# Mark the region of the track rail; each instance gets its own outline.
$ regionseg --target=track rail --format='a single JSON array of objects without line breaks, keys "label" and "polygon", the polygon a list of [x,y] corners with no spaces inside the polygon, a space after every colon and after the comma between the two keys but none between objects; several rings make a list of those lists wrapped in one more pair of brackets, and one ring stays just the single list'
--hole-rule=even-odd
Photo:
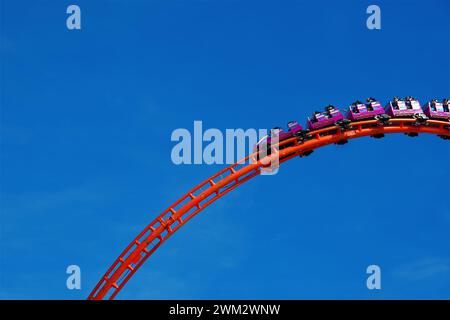
[{"label": "track rail", "polygon": [[[243,183],[260,174],[264,166],[261,161],[248,163],[256,154],[254,153],[223,169],[206,180],[191,190],[170,206],[153,220],[126,248],[114,262],[89,295],[89,300],[113,299],[141,266],[169,237],[198,213],[217,200]],[[450,123],[445,121],[429,120],[424,124],[417,123],[415,119],[407,119],[397,118],[389,120],[388,124],[383,124],[376,120],[359,121],[350,123],[350,127],[344,129],[338,126],[328,127],[310,132],[312,137],[305,141],[300,141],[296,138],[291,138],[280,142],[279,147],[289,144],[289,146],[279,150],[279,154],[272,154],[262,161],[278,156],[280,164],[297,156],[301,156],[305,152],[345,140],[380,134],[402,133],[409,134],[428,133],[450,138]]]}]

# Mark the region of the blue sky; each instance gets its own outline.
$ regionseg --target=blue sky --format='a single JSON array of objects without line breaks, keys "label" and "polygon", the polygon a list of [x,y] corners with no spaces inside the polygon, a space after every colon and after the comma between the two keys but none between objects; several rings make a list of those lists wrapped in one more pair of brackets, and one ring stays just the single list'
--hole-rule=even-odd
[{"label": "blue sky", "polygon": [[[239,1],[235,0],[49,1],[1,0],[1,184],[0,299],[84,299],[123,249],[143,227],[186,191],[223,167],[219,165],[174,165],[171,161],[171,132],[177,128],[192,128],[194,120],[202,120],[204,128],[271,128],[297,118],[302,124],[311,112],[330,103],[341,107],[371,95],[385,103],[393,96],[415,95],[422,101],[450,96],[449,61],[449,4],[448,0],[414,1]],[[450,298],[449,143],[433,136],[407,137],[393,134],[381,140],[358,139],[344,146],[327,146],[310,157],[289,161],[277,175],[257,177],[205,210],[167,241],[144,265],[117,298],[126,299],[203,299],[210,298],[343,299]],[[373,263],[382,267],[382,290],[370,292],[366,287],[366,268]],[[70,31],[66,28],[66,7],[72,3],[81,6],[82,30]],[[81,266],[82,290],[67,290],[65,267],[73,264]],[[382,30],[366,29],[366,7],[372,3],[381,6]]]}]

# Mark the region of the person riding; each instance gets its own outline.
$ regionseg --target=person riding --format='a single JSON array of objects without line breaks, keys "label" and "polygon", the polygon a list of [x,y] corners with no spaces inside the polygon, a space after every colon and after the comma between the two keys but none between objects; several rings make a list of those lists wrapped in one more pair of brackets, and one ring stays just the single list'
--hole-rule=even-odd
[{"label": "person riding", "polygon": [[410,109],[412,109],[412,102],[416,100],[415,98],[411,96],[407,96],[405,99],[405,103],[407,108]]},{"label": "person riding", "polygon": [[449,99],[445,98],[444,100],[443,98],[443,106],[444,112],[450,112]]},{"label": "person riding", "polygon": [[359,112],[358,105],[361,104],[363,104],[358,100],[356,100],[352,105],[352,110],[354,113],[358,113]]},{"label": "person riding", "polygon": [[399,97],[396,96],[393,98],[392,105],[394,108],[395,109],[399,109],[398,102],[400,101]]},{"label": "person riding", "polygon": [[438,102],[438,100],[436,99],[432,99],[430,102],[430,108],[432,111],[436,111],[437,110],[436,105]]}]

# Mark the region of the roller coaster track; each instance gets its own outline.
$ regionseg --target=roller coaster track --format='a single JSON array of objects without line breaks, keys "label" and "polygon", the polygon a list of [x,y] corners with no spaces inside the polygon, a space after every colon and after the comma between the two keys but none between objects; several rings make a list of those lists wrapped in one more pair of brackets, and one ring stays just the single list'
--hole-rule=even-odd
[{"label": "roller coaster track", "polygon": [[257,161],[250,162],[255,153],[248,156],[218,172],[194,188],[174,203],[152,221],[126,248],[107,271],[87,298],[91,300],[113,299],[145,261],[174,233],[198,213],[229,192],[254,177],[260,174],[263,167],[268,163],[263,161],[278,155],[280,164],[297,156],[302,156],[307,152],[327,145],[361,137],[395,133],[403,133],[411,135],[422,133],[434,134],[450,140],[450,123],[445,121],[429,120],[425,123],[419,123],[414,119],[395,118],[386,123],[382,123],[378,120],[369,120],[350,123],[349,127],[343,128],[339,126],[328,127],[310,132],[310,138],[303,141],[296,137],[282,141],[279,145],[279,152],[268,156],[264,159]]}]

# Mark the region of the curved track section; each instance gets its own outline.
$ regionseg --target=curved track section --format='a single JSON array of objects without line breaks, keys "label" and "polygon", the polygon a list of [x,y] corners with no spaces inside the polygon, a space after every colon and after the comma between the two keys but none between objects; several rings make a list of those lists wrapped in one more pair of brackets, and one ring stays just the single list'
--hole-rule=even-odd
[{"label": "curved track section", "polygon": [[[252,154],[230,166],[226,167],[191,190],[154,219],[124,250],[107,271],[87,298],[92,300],[113,299],[145,261],[175,232],[198,213],[215,201],[245,182],[261,173],[261,169],[265,166],[260,161],[247,163],[257,154]],[[348,140],[361,137],[394,133],[403,133],[411,135],[422,133],[434,134],[450,140],[450,123],[445,121],[429,120],[425,123],[420,123],[413,119],[398,119],[390,119],[388,123],[382,123],[377,120],[369,120],[350,123],[348,127],[344,128],[337,126],[328,127],[310,132],[310,138],[304,141],[296,137],[283,141],[279,145],[280,149],[278,154],[280,164],[297,156],[302,156],[306,152],[334,143],[341,143]],[[269,159],[278,155],[273,153],[262,161]]]}]

